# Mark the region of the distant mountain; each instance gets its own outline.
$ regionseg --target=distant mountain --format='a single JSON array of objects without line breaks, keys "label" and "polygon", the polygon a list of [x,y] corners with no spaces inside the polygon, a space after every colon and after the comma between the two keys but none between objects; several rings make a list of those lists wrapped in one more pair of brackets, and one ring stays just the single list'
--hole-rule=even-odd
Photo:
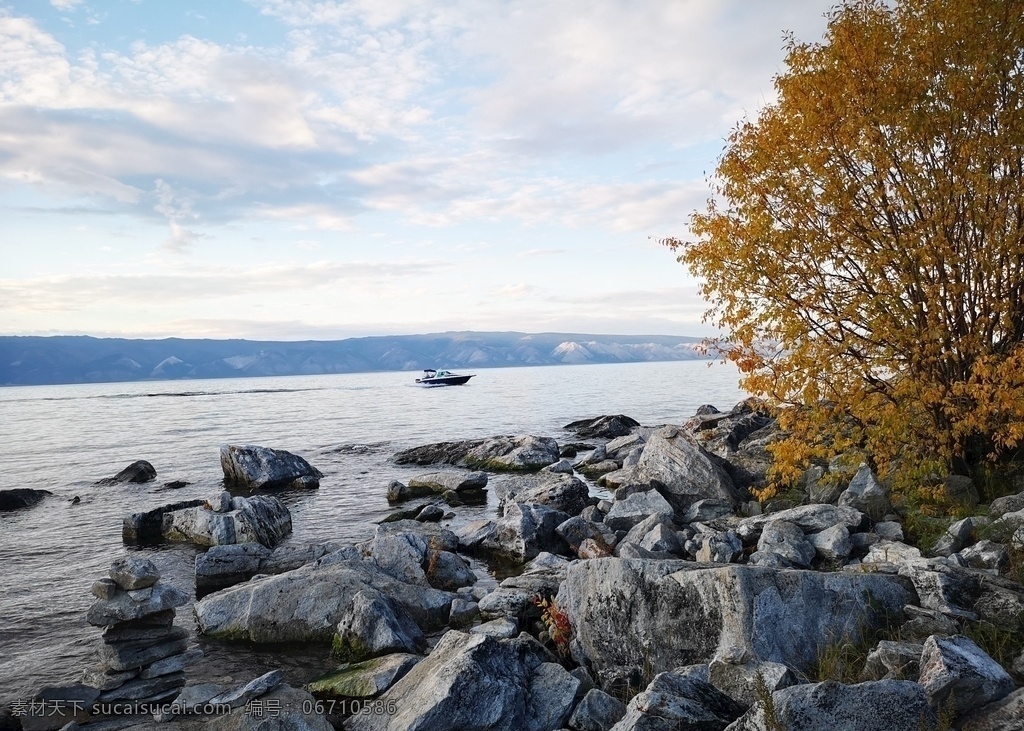
[{"label": "distant mountain", "polygon": [[32,337],[0,336],[0,385],[31,385],[177,379],[301,375],[436,368],[475,368],[567,364],[614,363],[703,359],[698,338],[666,336],[636,336],[551,333],[531,334],[512,332],[451,332],[435,334],[354,338],[336,341],[276,342],[272,341],[167,339],[157,340],[110,339],[81,336]]}]

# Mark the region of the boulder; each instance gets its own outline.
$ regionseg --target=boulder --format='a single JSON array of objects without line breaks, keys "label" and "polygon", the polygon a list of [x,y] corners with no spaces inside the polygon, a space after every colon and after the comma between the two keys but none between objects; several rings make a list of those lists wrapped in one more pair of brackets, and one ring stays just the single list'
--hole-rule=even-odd
[{"label": "boulder", "polygon": [[893,510],[888,488],[881,484],[870,468],[865,464],[861,464],[846,490],[840,496],[838,502],[840,506],[851,507],[867,515],[874,521],[880,521]]},{"label": "boulder", "polygon": [[972,568],[989,570],[1000,572],[1004,570],[1010,563],[1009,553],[1004,545],[987,540],[982,540],[960,551],[956,554],[961,558],[964,564]]},{"label": "boulder", "polygon": [[1001,517],[1006,513],[1024,510],[1024,492],[1000,497],[993,500],[989,507],[988,516],[993,519],[997,519]]},{"label": "boulder", "polygon": [[581,439],[601,438],[612,439],[632,434],[632,430],[640,426],[639,422],[627,416],[619,414],[620,415],[608,415],[595,418],[575,421],[565,425],[563,429],[573,431]]},{"label": "boulder", "polygon": [[515,637],[519,634],[519,626],[517,621],[512,618],[503,616],[496,619],[484,622],[470,629],[469,633],[482,634],[486,635],[499,639],[509,639]]},{"label": "boulder", "polygon": [[884,680],[853,685],[844,685],[834,681],[812,684],[792,686],[772,693],[773,714],[767,719],[764,701],[754,704],[741,718],[728,727],[728,731],[774,731],[778,729],[798,729],[802,731],[836,731],[849,729],[859,731],[919,731],[923,728],[935,728],[936,720],[922,689],[916,682]]},{"label": "boulder", "polygon": [[632,493],[624,499],[615,501],[611,509],[605,517],[604,523],[614,530],[629,530],[649,517],[655,515],[665,520],[671,520],[674,513],[672,505],[656,489],[649,489],[645,491]]},{"label": "boulder", "polygon": [[743,704],[745,708],[751,706],[759,700],[759,684],[763,684],[763,688],[770,692],[795,685],[799,682],[793,672],[784,664],[749,659],[746,652],[741,651],[731,656],[713,659],[709,666],[709,675],[708,682],[731,698]]},{"label": "boulder", "polygon": [[597,688],[590,689],[576,707],[568,723],[570,729],[574,731],[607,731],[626,714],[626,706],[620,700]]},{"label": "boulder", "polygon": [[278,575],[255,579],[206,596],[194,605],[199,632],[217,638],[269,643],[315,641],[328,641],[356,593],[368,589],[374,589],[392,598],[424,629],[443,627],[447,624],[453,595],[424,586],[409,584],[395,579],[370,561],[347,558],[334,559],[329,555],[311,564]]},{"label": "boulder", "polygon": [[920,673],[920,662],[924,645],[916,643],[881,640],[867,657],[864,668],[860,676],[862,681],[891,679],[898,680],[916,680]]},{"label": "boulder", "polygon": [[449,491],[459,492],[472,491],[480,491],[486,489],[488,482],[488,475],[484,472],[440,471],[413,477],[408,480],[408,488],[415,494],[424,494],[433,493],[442,494]]},{"label": "boulder", "polygon": [[462,461],[471,468],[495,471],[535,471],[558,461],[559,455],[558,445],[555,439],[548,437],[539,437],[531,435],[522,435],[511,437],[495,437],[468,451]]},{"label": "boulder", "polygon": [[534,475],[523,475],[507,476],[495,484],[495,491],[499,499],[499,507],[503,509],[512,503],[538,503],[574,516],[579,514],[588,506],[589,492],[585,483],[570,474],[541,472]]},{"label": "boulder", "polygon": [[458,542],[458,549],[463,551],[472,552],[479,548],[495,530],[497,525],[495,521],[487,519],[479,519],[468,523],[457,529],[455,532]]},{"label": "boulder", "polygon": [[742,554],[743,548],[742,543],[736,534],[731,531],[710,531],[702,533],[699,537],[700,547],[695,553],[696,560],[705,563],[732,563],[737,561]]},{"label": "boulder", "polygon": [[407,674],[423,658],[413,654],[395,653],[357,663],[347,663],[314,679],[306,685],[305,689],[317,696],[335,699],[352,698],[372,698],[382,693]]},{"label": "boulder", "polygon": [[646,689],[631,700],[622,719],[611,727],[611,731],[676,731],[680,729],[723,729],[745,712],[745,707],[727,696],[696,674],[680,669],[672,672],[663,672],[656,675]]},{"label": "boulder", "polygon": [[845,525],[850,532],[856,531],[864,520],[864,514],[855,508],[822,504],[807,504],[768,514],[751,516],[742,520],[736,529],[737,533],[745,543],[755,543],[765,524],[772,520],[783,521],[795,524],[806,534],[816,533],[838,525]]},{"label": "boulder", "polygon": [[939,708],[948,701],[952,703],[953,709],[957,716],[1001,699],[1014,690],[1014,682],[1007,672],[968,637],[959,635],[951,637],[932,636],[926,640],[920,661],[920,674],[919,681],[933,707]]},{"label": "boulder", "polygon": [[848,528],[844,525],[835,525],[820,532],[808,535],[807,540],[813,548],[817,557],[824,560],[845,563],[851,553],[853,548]]},{"label": "boulder", "polygon": [[934,555],[949,556],[968,546],[974,538],[977,526],[973,517],[967,517],[951,524],[931,549]]},{"label": "boulder", "polygon": [[163,540],[162,532],[164,515],[172,512],[205,505],[205,500],[195,499],[168,504],[148,511],[128,515],[123,518],[122,533],[123,542],[130,545],[155,543]]},{"label": "boulder", "polygon": [[714,499],[737,506],[744,498],[743,494],[735,488],[729,476],[715,460],[678,427],[668,426],[653,432],[649,437],[635,466],[613,473],[617,484],[638,484],[658,481],[660,491],[681,516],[696,502],[703,499]]},{"label": "boulder", "polygon": [[155,468],[147,460],[139,460],[134,462],[112,477],[104,478],[96,482],[97,485],[111,485],[127,483],[144,483],[154,480],[157,475]]},{"label": "boulder", "polygon": [[529,560],[542,552],[567,553],[569,548],[555,530],[571,516],[563,512],[535,503],[513,503],[506,508],[505,513],[495,526],[495,530],[482,542],[481,547],[488,551],[520,561]]},{"label": "boulder", "polygon": [[696,501],[686,512],[681,519],[682,523],[700,522],[705,523],[734,514],[734,508],[730,503],[719,500],[709,499]]},{"label": "boulder", "polygon": [[597,559],[571,564],[555,600],[568,618],[574,633],[570,647],[574,659],[604,676],[618,668],[647,667],[654,672],[711,660],[721,648],[741,648],[750,658],[781,663],[801,671],[811,666],[823,646],[843,638],[854,640],[902,616],[902,608],[917,599],[905,579],[889,575],[780,570],[738,565],[715,567],[681,561],[648,561],[632,559]]},{"label": "boulder", "polygon": [[231,503],[239,507],[228,512],[217,512],[203,505],[165,513],[162,519],[162,533],[166,540],[188,542],[207,546],[254,542],[272,548],[291,533],[292,527],[290,511],[277,497],[258,495],[249,498],[237,498]]},{"label": "boulder", "polygon": [[374,589],[358,591],[339,621],[332,643],[334,654],[347,661],[356,662],[394,653],[416,654],[426,650],[426,642],[422,631],[399,604]]},{"label": "boulder", "polygon": [[126,556],[113,560],[109,570],[110,577],[120,589],[127,591],[141,589],[155,585],[160,577],[160,573],[155,564],[148,559],[132,556]]},{"label": "boulder", "polygon": [[757,545],[757,551],[750,558],[750,565],[760,564],[782,568],[808,568],[815,555],[815,547],[805,539],[803,531],[795,524],[779,520],[768,521],[763,529]]},{"label": "boulder", "polygon": [[380,697],[382,703],[394,703],[395,714],[359,714],[348,721],[348,731],[405,731],[435,729],[458,729],[462,731],[483,731],[493,729],[515,729],[519,731],[550,731],[562,727],[571,713],[580,681],[549,659],[545,650],[532,638],[500,640],[481,634],[466,634],[453,630],[444,635],[432,653]]},{"label": "boulder", "polygon": [[310,465],[305,459],[286,451],[251,445],[243,446],[223,445],[219,449],[225,484],[248,488],[317,488],[323,475],[320,471]]},{"label": "boulder", "polygon": [[593,523],[580,516],[574,516],[556,527],[556,531],[566,542],[572,550],[578,554],[580,545],[588,539],[609,546],[609,552],[617,541],[613,531],[602,523]]},{"label": "boulder", "polygon": [[8,489],[0,490],[0,511],[9,511],[32,506],[36,504],[47,496],[52,495],[51,491],[25,488]]},{"label": "boulder", "polygon": [[1024,731],[1024,688],[1020,688],[1001,700],[991,703],[976,710],[967,715],[960,720],[960,728],[964,731]]}]

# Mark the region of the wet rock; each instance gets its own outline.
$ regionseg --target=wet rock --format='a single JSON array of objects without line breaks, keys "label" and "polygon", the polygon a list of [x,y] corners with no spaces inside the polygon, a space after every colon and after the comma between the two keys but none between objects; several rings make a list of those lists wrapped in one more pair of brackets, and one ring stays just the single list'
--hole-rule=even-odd
[{"label": "wet rock", "polygon": [[157,475],[155,468],[147,461],[141,460],[134,462],[112,477],[102,479],[96,482],[97,485],[104,485],[106,486],[127,483],[143,483],[151,481],[155,479]]},{"label": "wet rock", "polygon": [[1005,670],[971,640],[963,636],[945,637],[933,636],[926,640],[920,661],[920,674],[919,681],[933,707],[938,708],[950,700],[957,716],[999,700],[1008,695],[1014,688],[1014,682]]},{"label": "wet rock", "polygon": [[541,472],[548,472],[558,474],[567,474],[571,475],[574,471],[573,463],[564,458],[555,463],[543,468]]},{"label": "wet rock", "polygon": [[176,694],[185,682],[184,672],[176,672],[157,677],[149,678],[139,678],[129,681],[117,688],[103,692],[97,700],[102,704],[120,701],[139,700],[163,696],[165,694]]},{"label": "wet rock", "polygon": [[290,511],[278,498],[265,495],[258,495],[248,498],[237,498],[233,503],[237,508],[228,512],[217,512],[204,505],[164,513],[162,521],[162,534],[167,540],[187,542],[208,546],[253,542],[272,548],[291,533],[292,527]]},{"label": "wet rock", "polygon": [[239,708],[245,705],[249,701],[269,693],[281,685],[284,673],[280,670],[273,670],[250,681],[239,688],[222,693],[210,699],[209,703],[227,705],[233,708]]},{"label": "wet rock", "polygon": [[423,658],[413,654],[395,653],[357,663],[345,664],[315,679],[306,685],[306,689],[317,696],[336,699],[349,698],[372,698],[382,693],[407,674]]},{"label": "wet rock", "polygon": [[916,682],[885,680],[854,685],[844,685],[833,681],[788,687],[773,693],[774,719],[766,719],[764,702],[758,702],[730,727],[727,731],[767,731],[780,728],[804,731],[837,731],[842,728],[860,731],[918,731],[922,728],[935,728],[935,717],[929,706],[922,688]]},{"label": "wet rock", "polygon": [[436,505],[425,505],[419,510],[414,519],[420,522],[439,522],[444,516],[444,509]]},{"label": "wet rock", "polygon": [[265,489],[274,488],[317,488],[323,474],[304,459],[287,451],[252,445],[241,446],[231,445],[222,445],[220,451],[221,464],[226,484],[240,487]]},{"label": "wet rock", "polygon": [[170,656],[155,662],[147,667],[143,668],[139,675],[142,678],[154,678],[182,671],[199,661],[204,655],[203,651],[198,648],[191,648],[180,654]]},{"label": "wet rock", "polygon": [[613,439],[631,434],[632,430],[640,426],[639,422],[627,416],[619,414],[620,415],[608,415],[590,419],[578,420],[564,426],[563,428],[574,432],[581,439],[601,438]]},{"label": "wet rock", "polygon": [[450,491],[457,492],[485,490],[489,481],[487,474],[483,472],[441,471],[417,476],[408,480],[408,488],[415,493],[424,494],[435,493],[439,494]]},{"label": "wet rock", "polygon": [[163,540],[162,531],[164,515],[171,512],[203,505],[205,501],[197,499],[178,502],[162,506],[148,511],[132,514],[123,518],[122,535],[123,542],[130,545],[158,542]]},{"label": "wet rock", "polygon": [[135,641],[119,642],[115,644],[104,644],[100,650],[100,659],[104,666],[113,672],[120,672],[137,669],[168,657],[182,653],[187,649],[188,631],[181,628],[175,628],[174,632],[166,639],[155,644],[149,639]]},{"label": "wet rock", "polygon": [[51,491],[23,488],[8,489],[0,490],[0,511],[10,511],[32,506],[43,500],[46,496],[52,495]]},{"label": "wet rock", "polygon": [[137,620],[162,611],[175,608],[188,603],[189,595],[170,585],[159,583],[153,586],[153,590],[149,597],[141,601],[135,601],[125,593],[119,594],[111,599],[100,599],[90,607],[87,616],[88,622],[94,626],[107,627],[131,620]]}]

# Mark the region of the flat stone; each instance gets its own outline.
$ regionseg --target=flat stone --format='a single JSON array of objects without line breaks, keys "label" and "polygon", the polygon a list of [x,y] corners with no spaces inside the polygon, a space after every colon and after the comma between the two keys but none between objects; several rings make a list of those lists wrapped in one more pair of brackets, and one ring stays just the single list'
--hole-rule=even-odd
[{"label": "flat stone", "polygon": [[101,691],[111,690],[119,687],[138,676],[140,671],[136,670],[117,672],[107,672],[103,665],[98,665],[83,672],[82,681],[85,685],[95,688]]},{"label": "flat stone", "polygon": [[160,579],[160,572],[154,563],[148,559],[133,556],[119,557],[111,564],[109,572],[111,579],[122,589],[127,591],[142,589],[153,585]]},{"label": "flat stone", "polygon": [[185,685],[185,675],[182,671],[153,678],[138,678],[130,681],[115,689],[103,692],[99,697],[99,702],[104,703],[125,700],[139,700],[162,695],[171,691],[175,691]]},{"label": "flat stone", "polygon": [[344,664],[320,676],[307,684],[305,688],[318,697],[341,698],[367,698],[374,697],[382,693],[403,677],[423,658],[413,654],[395,653],[357,663]]},{"label": "flat stone", "polygon": [[191,648],[184,653],[167,657],[143,668],[140,674],[140,678],[154,678],[182,671],[187,667],[194,664],[204,656],[203,650],[197,648]]},{"label": "flat stone", "polygon": [[176,613],[174,609],[168,609],[144,617],[137,620],[128,620],[105,628],[102,635],[104,642],[110,643],[146,639],[151,639],[155,642],[168,638],[173,632],[173,624]]},{"label": "flat stone", "polygon": [[108,669],[119,672],[142,667],[171,656],[184,652],[187,647],[188,631],[182,628],[178,628],[175,634],[167,640],[155,645],[145,640],[112,644],[104,644],[100,649],[100,660]]},{"label": "flat stone", "polygon": [[507,639],[515,637],[519,634],[519,626],[518,621],[511,617],[504,616],[493,620],[485,622],[470,629],[469,632],[475,634],[481,634],[493,637],[496,639]]},{"label": "flat stone", "polygon": [[220,694],[211,698],[208,702],[214,704],[222,704],[237,708],[243,706],[250,700],[268,693],[278,687],[283,679],[283,672],[279,670],[273,670],[249,682],[237,689]]},{"label": "flat stone", "polygon": [[133,601],[127,594],[120,594],[111,599],[99,600],[91,606],[87,614],[87,621],[94,626],[112,626],[126,621],[135,620],[187,604],[190,598],[188,594],[168,584],[156,584],[150,598],[140,602]]}]

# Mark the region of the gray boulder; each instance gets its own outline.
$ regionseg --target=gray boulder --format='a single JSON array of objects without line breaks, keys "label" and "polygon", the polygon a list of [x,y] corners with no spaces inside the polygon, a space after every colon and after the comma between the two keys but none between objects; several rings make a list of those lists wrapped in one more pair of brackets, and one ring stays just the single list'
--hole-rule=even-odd
[{"label": "gray boulder", "polygon": [[526,561],[545,551],[555,553],[567,553],[569,549],[565,542],[556,532],[557,527],[570,518],[568,514],[537,503],[512,503],[507,507],[503,516],[498,522],[494,530],[481,544],[481,548],[496,554],[503,555],[519,561]]},{"label": "gray boulder", "polygon": [[486,490],[488,482],[488,475],[483,472],[473,472],[453,471],[449,470],[419,475],[408,480],[408,488],[415,494],[435,493],[440,494],[450,491],[459,492]]},{"label": "gray boulder", "polygon": [[696,560],[705,563],[732,563],[737,561],[742,554],[743,546],[739,538],[732,530],[727,531],[705,531],[699,534],[700,547],[696,552]]},{"label": "gray boulder", "polygon": [[917,643],[882,640],[878,644],[867,657],[864,668],[860,676],[862,681],[891,679],[898,680],[916,680],[920,673],[920,660],[922,655],[923,645]]},{"label": "gray boulder", "polygon": [[808,504],[769,514],[752,516],[741,521],[736,529],[737,533],[745,543],[754,543],[765,525],[771,521],[783,521],[797,525],[806,534],[816,533],[838,525],[845,525],[851,533],[857,530],[864,519],[864,514],[855,508],[822,504]]},{"label": "gray boulder", "polygon": [[443,627],[448,621],[453,594],[397,580],[369,561],[348,558],[332,561],[330,555],[313,563],[283,574],[256,579],[206,596],[194,604],[198,630],[211,637],[269,643],[315,641],[328,641],[356,593],[370,588],[392,597],[424,629]]},{"label": "gray boulder", "polygon": [[127,467],[112,477],[102,479],[96,482],[97,485],[102,485],[107,486],[128,483],[143,483],[151,481],[155,479],[158,474],[152,464],[145,460],[138,460]]},{"label": "gray boulder", "polygon": [[302,566],[335,551],[342,550],[347,551],[350,558],[358,558],[359,550],[350,546],[345,547],[335,544],[285,544],[272,550],[258,543],[249,542],[245,543],[212,546],[207,551],[196,554],[195,565],[196,590],[201,593],[223,588],[248,580],[257,574],[279,574]]},{"label": "gray boulder", "polygon": [[570,648],[574,659],[603,675],[618,668],[648,667],[657,672],[712,659],[721,647],[741,648],[751,658],[785,664],[799,671],[814,663],[822,643],[845,637],[853,640],[884,625],[890,617],[900,618],[903,607],[916,598],[904,579],[887,575],[781,570],[735,565],[714,568],[682,561],[648,561],[632,559],[601,559],[577,562],[570,567],[556,597],[557,605],[566,613],[574,633]]},{"label": "gray boulder", "polygon": [[885,680],[854,685],[844,685],[833,681],[789,687],[772,693],[773,717],[766,719],[765,704],[760,701],[729,727],[727,731],[775,731],[779,729],[798,729],[802,731],[837,731],[849,729],[859,731],[919,731],[923,728],[934,728],[936,720],[922,689],[916,682]]},{"label": "gray boulder", "polygon": [[820,532],[808,535],[807,540],[814,549],[816,556],[822,559],[831,561],[846,562],[852,551],[852,544],[849,531],[845,525],[837,525]]},{"label": "gray boulder", "polygon": [[943,556],[949,556],[968,546],[972,542],[977,526],[973,517],[968,517],[952,523],[936,542],[932,549],[932,554]]},{"label": "gray boulder", "polygon": [[593,688],[587,692],[575,709],[568,723],[570,729],[574,731],[607,731],[626,714],[626,706],[620,700],[597,688]]},{"label": "gray boulder", "polygon": [[734,505],[739,504],[744,498],[723,468],[679,427],[668,426],[651,433],[635,466],[604,476],[607,482],[615,474],[614,482],[619,485],[648,483],[655,480],[663,486],[662,492],[677,513],[682,515],[697,501],[710,498]]},{"label": "gray boulder", "polygon": [[602,438],[613,439],[631,434],[633,430],[641,425],[633,418],[619,414],[617,415],[607,415],[591,419],[578,420],[564,426],[564,429],[575,432],[576,436],[582,439]]},{"label": "gray boulder", "polygon": [[1024,509],[1024,492],[1005,496],[994,499],[990,504],[988,514],[990,518],[997,519],[1009,512],[1016,512]]},{"label": "gray boulder", "polygon": [[399,604],[377,591],[371,590],[358,591],[339,621],[332,643],[334,654],[347,661],[356,662],[394,653],[421,654],[426,648],[425,637],[420,629]]},{"label": "gray boulder", "polygon": [[957,716],[1003,698],[1014,690],[1014,682],[1008,673],[969,638],[959,635],[952,637],[931,636],[926,640],[921,657],[919,682],[933,707],[939,708],[950,699]]},{"label": "gray boulder", "polygon": [[162,519],[162,533],[166,540],[188,542],[207,546],[254,542],[272,548],[291,533],[292,527],[290,511],[278,498],[265,495],[257,495],[249,498],[236,498],[231,504],[237,508],[228,512],[218,512],[209,508],[208,504],[165,513]]},{"label": "gray boulder", "polygon": [[793,672],[784,664],[749,659],[746,652],[740,651],[730,657],[716,658],[709,665],[709,675],[708,682],[731,698],[748,707],[759,701],[759,683],[763,684],[763,688],[770,692],[797,684],[798,680]]},{"label": "gray boulder", "polygon": [[757,552],[752,555],[750,561],[751,565],[761,564],[783,568],[808,568],[815,555],[815,547],[805,539],[803,531],[794,524],[779,520],[767,522],[763,529],[757,545]]},{"label": "gray boulder", "polygon": [[484,731],[494,729],[515,729],[525,731],[550,731],[561,727],[569,717],[580,681],[549,660],[546,651],[532,638],[500,640],[481,634],[466,634],[453,630],[444,635],[432,653],[380,697],[382,703],[394,702],[395,714],[361,714],[348,719],[348,731],[422,731],[446,729],[465,731]]},{"label": "gray boulder", "polygon": [[881,484],[870,468],[865,464],[861,464],[846,490],[840,495],[838,503],[841,506],[851,507],[866,514],[874,521],[880,521],[893,510],[888,488]]},{"label": "gray boulder", "polygon": [[706,729],[710,731],[723,729],[745,712],[745,707],[730,698],[694,673],[688,673],[682,670],[659,673],[646,688],[629,702],[624,717],[612,727],[610,731],[676,731],[680,729]]},{"label": "gray boulder", "polygon": [[[243,703],[230,713],[213,717],[204,727],[209,731],[269,731],[276,729],[291,731],[333,731],[333,727],[323,715],[316,713],[317,704],[315,700],[308,692],[282,684],[252,699],[252,706]],[[160,724],[150,731],[162,731],[168,724]],[[197,724],[193,724],[190,728],[195,728]]]},{"label": "gray boulder", "polygon": [[578,515],[588,505],[589,493],[586,484],[571,474],[542,472],[531,475],[511,475],[495,482],[495,491],[499,499],[499,508],[505,509],[512,503],[537,503],[573,516]]},{"label": "gray boulder", "polygon": [[972,712],[960,720],[960,727],[965,731],[1024,731],[1024,688],[1020,688],[1001,700],[982,707]]},{"label": "gray boulder", "polygon": [[554,438],[529,435],[493,437],[467,451],[461,462],[470,468],[492,471],[536,471],[559,460],[559,448]]},{"label": "gray boulder", "polygon": [[961,558],[964,564],[972,568],[991,570],[998,572],[1003,571],[1010,563],[1009,553],[1004,545],[987,540],[982,540],[960,551],[956,554]]},{"label": "gray boulder", "polygon": [[127,591],[147,588],[156,584],[160,577],[160,572],[154,563],[148,559],[132,556],[126,556],[113,560],[109,570],[110,577],[120,589]]},{"label": "gray boulder", "polygon": [[671,520],[674,513],[672,505],[655,489],[649,489],[639,492],[633,492],[623,499],[615,501],[611,509],[604,519],[604,523],[614,530],[629,530],[652,515],[657,516],[662,520]]},{"label": "gray boulder", "polygon": [[244,446],[222,445],[220,449],[221,464],[226,484],[249,488],[317,488],[323,474],[301,457],[286,451],[251,445]]}]

